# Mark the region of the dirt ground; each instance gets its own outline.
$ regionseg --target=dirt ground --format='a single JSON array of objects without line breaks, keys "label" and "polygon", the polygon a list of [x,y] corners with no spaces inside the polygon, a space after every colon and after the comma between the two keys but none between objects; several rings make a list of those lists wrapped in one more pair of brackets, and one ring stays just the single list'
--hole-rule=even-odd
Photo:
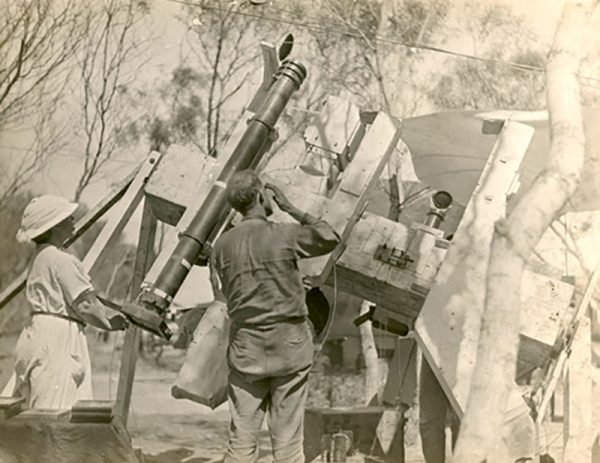
[{"label": "dirt ground", "polygon": [[[152,352],[145,351],[138,359],[129,415],[128,428],[135,449],[141,449],[146,463],[205,463],[222,461],[225,450],[229,415],[226,403],[214,410],[187,400],[178,400],[171,397],[170,388],[184,359],[185,352],[166,345],[157,361],[157,354],[160,349],[155,348]],[[105,342],[100,340],[92,333],[87,333],[92,363],[94,393],[96,399],[115,399],[117,389],[123,333],[114,334]],[[355,405],[362,395],[362,377],[356,374],[341,373],[326,377],[317,374],[313,375],[309,406],[320,407],[332,405],[337,407]],[[0,387],[4,385],[12,373],[13,353],[17,335],[2,335],[0,339]],[[260,441],[261,455],[259,463],[271,462],[268,435],[264,429]],[[413,463],[422,461],[418,448],[413,446],[412,457],[406,461]]]},{"label": "dirt ground", "polygon": [[[146,463],[205,463],[222,461],[225,449],[229,416],[226,404],[214,410],[187,400],[178,400],[171,397],[170,389],[184,358],[184,351],[166,347],[157,362],[157,350],[146,352],[139,358],[133,390],[128,425],[134,448],[141,449]],[[114,399],[116,395],[121,351],[122,334],[117,334],[106,342],[100,341],[93,335],[88,336],[92,360],[94,392],[96,399]],[[346,373],[326,377],[317,373],[312,380],[309,406],[318,407],[330,405],[338,407],[355,405],[361,396],[362,379],[360,375]],[[0,336],[0,386],[4,385],[12,371],[13,351],[17,336]],[[418,438],[417,426],[413,415],[405,431],[406,463],[419,463],[423,461]],[[269,455],[270,444],[265,430],[261,435],[261,457],[259,463],[267,463],[272,461]],[[562,441],[560,426],[553,426],[547,438],[553,448]]]},{"label": "dirt ground", "polygon": [[[146,463],[202,463],[222,461],[225,450],[229,414],[226,403],[214,410],[187,400],[178,400],[171,397],[170,389],[184,358],[184,351],[165,347],[157,363],[155,353],[145,353],[138,361],[132,397],[128,427],[135,448],[140,448],[143,452]],[[362,394],[360,387],[363,378],[350,374],[342,374],[325,378],[315,375],[312,379],[312,388],[309,399],[309,406],[318,407],[333,405],[338,407],[353,405]],[[97,398],[114,398],[116,394],[120,352],[118,339],[106,343],[90,340],[93,359],[94,377],[94,392]],[[271,462],[268,435],[264,428],[260,441],[261,455],[259,463]],[[409,462],[415,463],[423,461],[419,449],[413,445],[409,450]]]}]

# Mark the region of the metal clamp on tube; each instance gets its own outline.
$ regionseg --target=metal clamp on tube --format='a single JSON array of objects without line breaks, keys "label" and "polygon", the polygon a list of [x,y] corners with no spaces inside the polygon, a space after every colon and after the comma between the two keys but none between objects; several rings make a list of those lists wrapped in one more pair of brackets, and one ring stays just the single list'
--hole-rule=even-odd
[{"label": "metal clamp on tube", "polygon": [[302,64],[289,60],[283,62],[275,74],[273,82],[261,106],[249,123],[238,144],[187,229],[180,236],[178,244],[154,283],[140,295],[140,301],[149,308],[162,312],[167,308],[189,272],[192,265],[196,262],[212,232],[227,215],[230,208],[227,203],[225,190],[227,183],[235,172],[255,167],[264,153],[263,148],[279,117],[294,92],[299,89],[306,75],[306,70]]}]

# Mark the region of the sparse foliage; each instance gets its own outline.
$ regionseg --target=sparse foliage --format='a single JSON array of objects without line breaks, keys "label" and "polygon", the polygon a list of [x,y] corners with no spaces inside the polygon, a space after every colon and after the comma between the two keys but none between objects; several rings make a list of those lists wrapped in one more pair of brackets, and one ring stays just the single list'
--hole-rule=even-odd
[{"label": "sparse foliage", "polygon": [[373,2],[365,0],[351,3],[338,0],[324,3],[324,13],[336,28],[348,34],[348,45],[341,53],[352,56],[350,62],[354,63],[351,72],[344,73],[344,86],[359,99],[359,105],[383,110],[397,117],[407,117],[415,113],[425,94],[424,88],[413,75],[422,59],[409,45],[431,40],[435,36],[439,37],[445,34],[441,26],[449,11],[449,3],[445,0],[430,1],[416,0],[384,0]]},{"label": "sparse foliage", "polygon": [[78,57],[81,99],[80,105],[82,114],[81,135],[84,140],[82,172],[75,190],[75,200],[79,199],[84,190],[101,169],[119,150],[138,139],[137,126],[129,120],[128,106],[132,105],[132,99],[128,94],[128,87],[136,77],[133,61],[140,60],[140,54],[144,54],[146,41],[136,35],[136,26],[149,11],[146,3],[135,0],[105,0],[89,10],[84,23],[85,39]]},{"label": "sparse foliage", "polygon": [[[0,208],[0,261],[0,289],[6,288],[21,272],[25,271],[34,253],[34,245],[18,245],[16,238],[17,231],[20,225],[21,213],[31,198],[28,193],[17,191],[11,195],[10,199]],[[0,312],[0,336],[17,333],[22,327],[23,323],[29,316],[29,309],[24,294],[20,293],[6,306]]]},{"label": "sparse foliage", "polygon": [[[543,73],[530,72],[518,70],[505,65],[492,62],[459,61],[452,67],[452,73],[442,75],[432,93],[433,99],[440,109],[458,109],[475,110],[497,108],[523,110],[537,110],[545,107],[544,94],[545,83]],[[525,54],[519,54],[511,57],[511,61],[530,64],[538,66],[543,65],[543,55],[528,50]]]},{"label": "sparse foliage", "polygon": [[18,133],[27,130],[31,133],[22,146],[2,145],[1,152],[3,165],[0,171],[0,206],[6,207],[6,201],[18,192],[42,166],[52,151],[64,143],[65,127],[52,118],[59,105],[68,73],[68,64],[76,52],[84,36],[84,30],[81,22],[82,14],[75,1],[54,2],[49,0],[1,0],[0,5],[0,134],[5,141],[8,134]]},{"label": "sparse foliage", "polygon": [[188,7],[179,19],[187,30],[184,41],[188,53],[182,59],[183,63],[172,71],[170,82],[164,86],[161,96],[168,106],[163,108],[163,115],[151,118],[148,129],[151,146],[162,148],[170,143],[175,142],[192,146],[205,155],[216,157],[217,149],[226,137],[233,123],[241,113],[245,100],[238,97],[243,94],[247,95],[251,77],[260,69],[261,63],[256,37],[260,36],[258,31],[262,26],[258,20],[236,14],[246,6],[233,2],[226,5],[216,1],[206,1],[203,7]]},{"label": "sparse foliage", "polygon": [[81,24],[81,12],[73,0],[58,3],[47,0],[3,0],[0,15],[0,88],[0,129],[5,128],[8,124],[17,123],[28,113],[35,110],[40,100],[40,91],[43,95],[51,94],[60,83],[55,77],[64,70],[63,66],[75,53],[84,33]]}]

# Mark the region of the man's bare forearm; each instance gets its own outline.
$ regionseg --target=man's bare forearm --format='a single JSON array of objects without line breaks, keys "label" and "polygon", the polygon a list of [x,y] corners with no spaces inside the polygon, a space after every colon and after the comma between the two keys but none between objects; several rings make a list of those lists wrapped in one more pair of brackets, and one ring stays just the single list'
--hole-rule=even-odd
[{"label": "man's bare forearm", "polygon": [[294,206],[293,206],[286,212],[298,222],[303,225],[310,225],[315,223],[320,220]]}]

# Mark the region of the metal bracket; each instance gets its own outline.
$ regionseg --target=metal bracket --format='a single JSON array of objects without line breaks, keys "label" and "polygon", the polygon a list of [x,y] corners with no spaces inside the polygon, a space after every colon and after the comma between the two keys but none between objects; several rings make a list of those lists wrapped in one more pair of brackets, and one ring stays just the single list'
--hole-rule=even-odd
[{"label": "metal bracket", "polygon": [[401,269],[405,269],[409,263],[415,262],[413,258],[403,250],[399,250],[394,247],[389,247],[385,244],[377,246],[374,254],[374,258],[378,260],[397,267]]}]

